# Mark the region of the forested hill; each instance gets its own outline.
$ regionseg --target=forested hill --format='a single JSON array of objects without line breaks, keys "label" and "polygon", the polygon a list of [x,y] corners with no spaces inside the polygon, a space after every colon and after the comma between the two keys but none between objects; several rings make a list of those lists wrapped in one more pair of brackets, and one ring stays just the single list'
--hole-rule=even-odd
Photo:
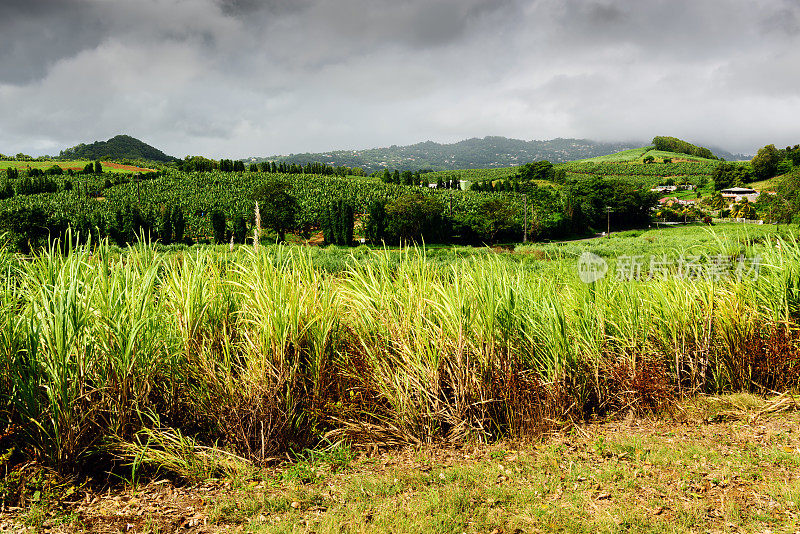
[{"label": "forested hill", "polygon": [[473,138],[451,144],[442,144],[429,141],[407,146],[396,146],[359,150],[347,150],[322,153],[307,153],[278,156],[251,158],[250,162],[273,161],[283,161],[289,163],[305,164],[311,162],[320,162],[335,166],[360,167],[369,172],[384,168],[404,170],[447,170],[507,167],[544,159],[555,163],[600,156],[642,146],[645,143],[604,143],[583,139],[566,139],[560,138],[542,141],[527,141],[502,137],[484,137],[483,139]]},{"label": "forested hill", "polygon": [[60,158],[83,160],[102,160],[135,159],[163,162],[168,162],[176,160],[156,148],[128,135],[118,135],[106,141],[99,141],[89,144],[80,144],[74,147],[61,151]]}]

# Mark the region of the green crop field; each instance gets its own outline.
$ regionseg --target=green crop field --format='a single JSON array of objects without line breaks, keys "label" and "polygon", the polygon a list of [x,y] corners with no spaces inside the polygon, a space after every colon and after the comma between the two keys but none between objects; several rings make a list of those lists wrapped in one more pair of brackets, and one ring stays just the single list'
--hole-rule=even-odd
[{"label": "green crop field", "polygon": [[[717,396],[732,391],[783,391],[800,386],[800,247],[797,226],[723,225],[613,232],[608,238],[520,245],[513,249],[458,247],[385,249],[262,245],[167,247],[143,243],[119,250],[102,243],[46,248],[25,256],[0,247],[0,416],[8,423],[2,439],[7,470],[0,494],[14,508],[0,520],[23,521],[41,530],[56,524],[74,532],[121,517],[133,528],[154,532],[175,520],[169,510],[191,508],[193,515],[177,523],[282,528],[299,521],[338,531],[346,524],[373,524],[375,531],[392,531],[388,516],[374,504],[404,510],[403,528],[433,529],[438,520],[416,512],[447,513],[453,524],[498,528],[542,525],[597,528],[620,515],[648,526],[655,520],[621,477],[645,478],[663,490],[652,495],[653,506],[679,507],[685,486],[672,482],[676,463],[698,459],[697,474],[722,459],[699,460],[697,448],[665,458],[668,440],[644,432],[635,440],[576,429],[576,423],[621,415],[662,418],[671,405],[690,402],[699,391]],[[102,497],[58,474],[95,473],[124,481],[136,498]],[[559,509],[528,517],[529,490],[540,486],[567,498],[581,515]],[[544,455],[516,444],[512,455],[503,443],[529,443],[557,430],[581,454],[557,448]],[[762,454],[744,454],[731,444],[727,466],[778,473]],[[411,457],[372,473],[373,460],[358,453],[406,449]],[[459,459],[459,465],[417,467],[424,450],[449,457],[456,451],[488,458]],[[711,525],[704,513],[687,509],[686,516],[664,515],[666,525]],[[778,516],[739,516],[722,507],[729,524],[775,525]],[[795,489],[764,487],[748,476],[748,491],[789,501]],[[748,399],[748,421],[767,410],[795,406],[780,396],[773,404]],[[587,254],[605,275],[587,282],[581,262]],[[591,502],[614,499],[613,516],[593,515]],[[787,442],[769,442],[775,462],[788,462]],[[175,490],[156,499],[170,479],[203,490]],[[153,179],[147,194],[164,194],[169,188]],[[198,183],[216,195],[230,184]],[[341,480],[358,467],[361,483]],[[557,474],[527,479],[548,466]],[[478,499],[474,506],[447,504]],[[222,180],[223,176],[208,172],[206,180]],[[684,271],[686,259],[699,269]],[[709,496],[702,510],[717,504]]]},{"label": "green crop field", "polygon": [[[64,172],[69,170],[78,171],[82,171],[88,163],[94,163],[93,161],[85,160],[53,161],[8,161],[0,160],[0,171],[9,168],[15,168],[21,170],[29,168],[34,169],[39,169],[43,171],[55,165],[61,167]],[[149,172],[153,170],[150,169],[104,161],[101,162],[104,172],[127,174],[141,172]]]},{"label": "green crop field", "polygon": [[653,147],[644,147],[623,151],[609,155],[579,160],[585,162],[619,162],[642,163],[642,159],[646,156],[653,156],[658,161],[666,157],[675,160],[682,160],[695,162],[718,163],[717,160],[710,159],[679,153],[654,150]]},{"label": "green crop field", "polygon": [[[647,186],[656,185],[669,178],[677,181],[684,179],[694,182],[702,179],[709,181],[719,161],[671,152],[656,151],[649,147],[641,147],[604,156],[556,164],[553,169],[564,171],[566,178],[578,180],[594,177],[609,179],[623,178],[636,180]],[[493,169],[473,169],[430,173],[423,175],[434,184],[438,178],[447,179],[455,178],[468,181],[467,187],[474,182],[502,180],[513,177],[519,172],[519,166]],[[655,162],[645,164],[642,160],[644,156],[654,156]],[[554,183],[539,180],[536,184],[558,186]],[[669,158],[673,162],[663,163],[664,158]]]},{"label": "green crop field", "polygon": [[[196,480],[319,442],[325,436],[355,443],[378,441],[382,446],[483,440],[493,436],[522,437],[553,420],[603,414],[633,406],[643,410],[696,391],[717,392],[763,387],[779,390],[800,385],[790,366],[798,365],[796,318],[800,308],[800,246],[794,229],[728,225],[614,234],[611,238],[524,247],[503,254],[489,249],[408,249],[392,251],[361,249],[347,253],[341,269],[324,269],[325,254],[341,254],[339,249],[312,251],[303,247],[220,247],[164,252],[145,243],[119,254],[102,245],[38,252],[30,260],[4,252],[0,297],[0,379],[3,387],[0,408],[12,422],[23,450],[59,468],[75,467],[109,454]],[[618,273],[634,255],[672,261],[664,273],[623,279]],[[608,275],[588,285],[579,279],[579,255],[588,251],[608,262]],[[780,362],[760,367],[773,349],[756,343],[769,337],[786,355]],[[693,256],[703,268],[695,276],[681,276],[678,259]],[[749,261],[747,271],[734,270],[743,257]],[[720,275],[719,259],[731,269]]]}]

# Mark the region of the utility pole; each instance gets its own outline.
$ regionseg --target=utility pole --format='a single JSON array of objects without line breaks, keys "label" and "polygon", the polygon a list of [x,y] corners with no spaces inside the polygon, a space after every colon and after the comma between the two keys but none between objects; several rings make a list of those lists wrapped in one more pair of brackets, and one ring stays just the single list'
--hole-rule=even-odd
[{"label": "utility pole", "polygon": [[606,206],[607,218],[607,234],[605,235],[609,236],[610,234],[610,214],[612,211],[612,207],[608,206]]},{"label": "utility pole", "polygon": [[524,194],[522,195],[524,207],[524,230],[523,243],[527,243],[528,216],[527,207],[527,196],[528,195]]}]

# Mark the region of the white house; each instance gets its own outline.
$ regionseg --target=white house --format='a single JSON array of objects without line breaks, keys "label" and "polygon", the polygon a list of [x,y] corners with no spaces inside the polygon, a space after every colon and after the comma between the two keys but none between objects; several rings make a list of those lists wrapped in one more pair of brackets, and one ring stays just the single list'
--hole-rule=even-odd
[{"label": "white house", "polygon": [[722,198],[731,199],[737,202],[745,198],[750,202],[755,202],[761,193],[749,188],[735,187],[721,190]]}]

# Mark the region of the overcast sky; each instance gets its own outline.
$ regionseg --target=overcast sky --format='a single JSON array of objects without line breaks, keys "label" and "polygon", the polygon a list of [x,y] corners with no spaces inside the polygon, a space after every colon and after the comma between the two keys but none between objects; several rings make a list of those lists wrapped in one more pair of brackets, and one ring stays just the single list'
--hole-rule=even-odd
[{"label": "overcast sky", "polygon": [[655,135],[671,135],[748,154],[769,143],[781,146],[800,143],[800,0],[601,0],[0,0],[0,153],[56,154],[65,147],[128,133],[173,155],[203,154],[218,158],[410,144],[426,140],[445,142],[496,134],[525,140],[576,137],[605,141],[649,140]]}]

